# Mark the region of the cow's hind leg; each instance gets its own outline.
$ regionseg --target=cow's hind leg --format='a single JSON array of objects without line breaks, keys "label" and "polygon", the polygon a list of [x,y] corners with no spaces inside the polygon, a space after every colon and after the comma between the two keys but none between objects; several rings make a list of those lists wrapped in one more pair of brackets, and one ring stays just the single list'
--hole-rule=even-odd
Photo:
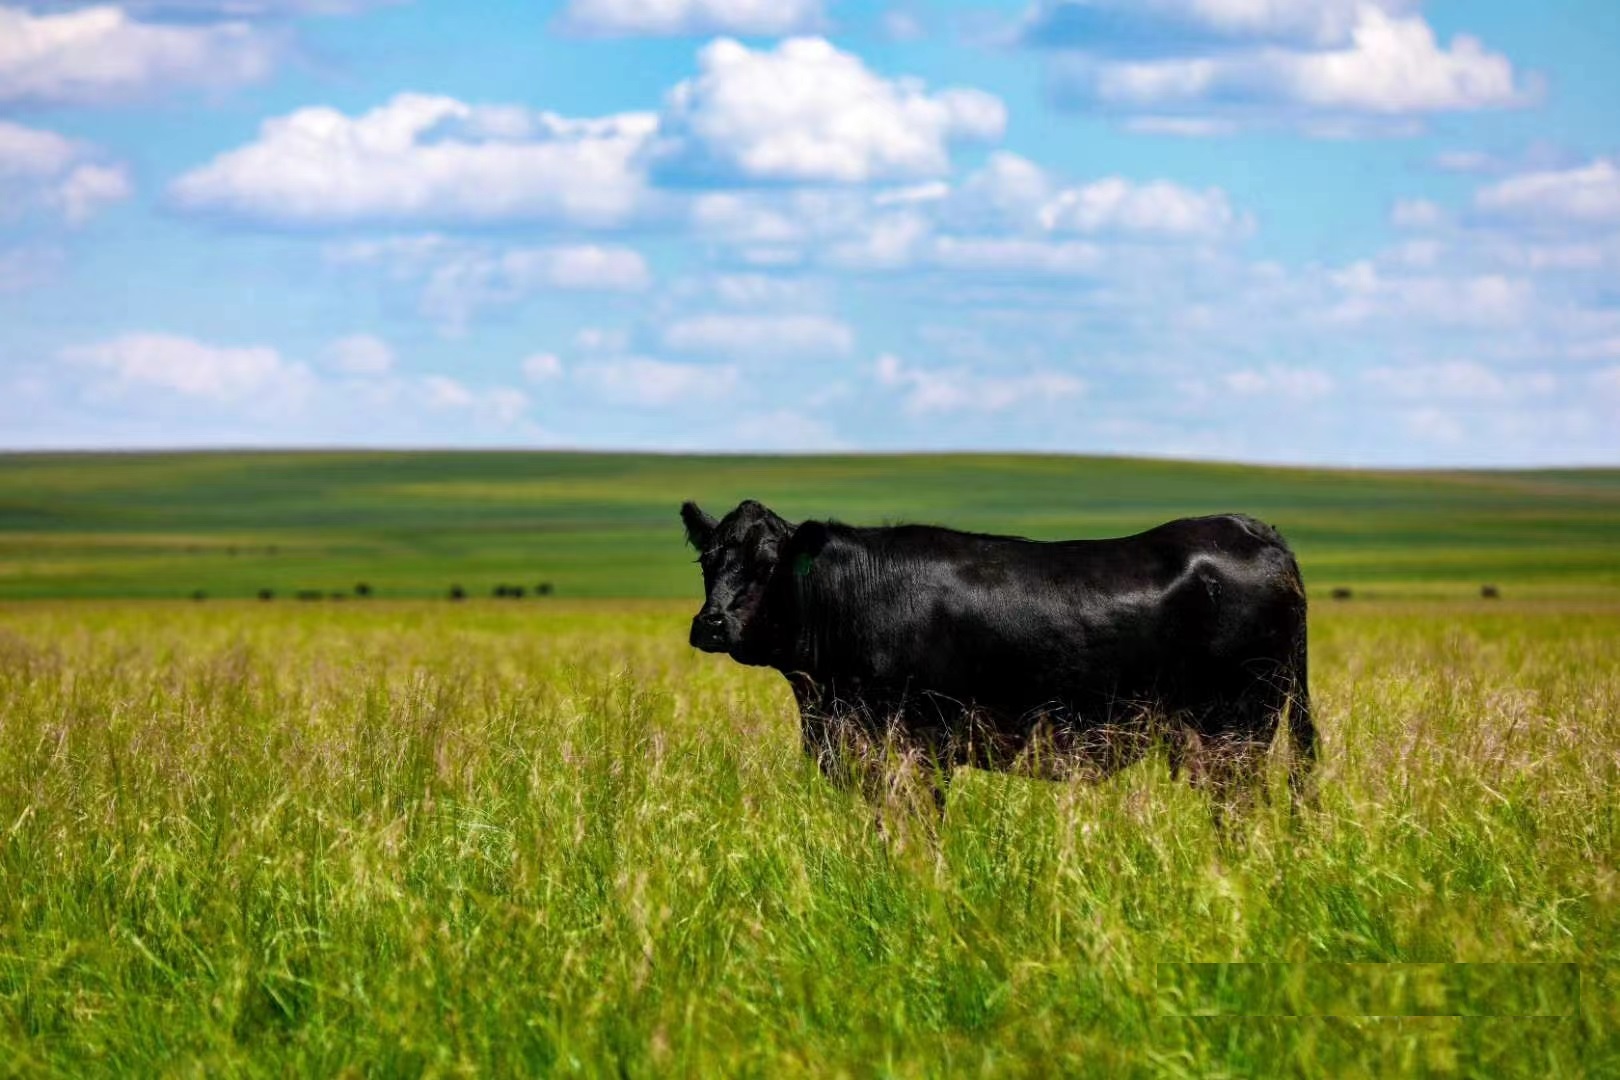
[{"label": "cow's hind leg", "polygon": [[1278,724],[1278,711],[1262,684],[1245,693],[1195,711],[1170,741],[1172,769],[1185,768],[1192,786],[1208,795],[1213,821],[1223,833],[1231,823],[1244,819],[1252,808],[1257,794],[1269,801],[1265,778],[1270,746]]},{"label": "cow's hind leg", "polygon": [[1192,747],[1186,764],[1190,783],[1208,797],[1212,821],[1223,836],[1231,826],[1244,820],[1254,805],[1256,793],[1270,800],[1264,786],[1264,774],[1269,748],[1267,743],[1230,735],[1202,736],[1192,733]]}]

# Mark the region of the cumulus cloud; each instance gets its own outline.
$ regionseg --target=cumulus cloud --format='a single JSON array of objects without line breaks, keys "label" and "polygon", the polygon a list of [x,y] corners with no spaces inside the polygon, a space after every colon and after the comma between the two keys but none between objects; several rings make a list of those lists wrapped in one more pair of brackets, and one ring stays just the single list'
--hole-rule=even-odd
[{"label": "cumulus cloud", "polygon": [[1330,320],[1353,323],[1379,318],[1412,318],[1440,324],[1494,326],[1517,324],[1535,303],[1535,283],[1528,278],[1492,273],[1391,275],[1371,261],[1363,260],[1335,272],[1330,278],[1340,294],[1338,302],[1328,311]]},{"label": "cumulus cloud", "polygon": [[609,403],[642,407],[661,408],[681,404],[718,401],[732,396],[740,382],[740,373],[734,366],[673,362],[645,356],[615,356],[588,360],[578,365],[574,373],[575,382]]},{"label": "cumulus cloud", "polygon": [[326,355],[328,362],[338,371],[348,375],[376,376],[388,373],[394,366],[396,358],[393,348],[385,341],[373,335],[361,333],[346,336],[335,340],[328,345]]},{"label": "cumulus cloud", "polygon": [[226,153],[175,181],[170,190],[174,203],[185,209],[295,225],[332,225],[356,222],[439,221],[471,224],[516,220],[587,226],[621,225],[638,211],[646,186],[635,160],[657,124],[652,113],[629,113],[582,121],[513,107],[469,105],[452,98],[407,93],[355,118],[328,107],[309,107],[262,123],[257,141]]},{"label": "cumulus cloud", "polygon": [[894,354],[884,354],[877,359],[873,370],[879,384],[902,392],[902,410],[913,415],[972,412],[995,413],[1030,402],[1047,403],[1077,397],[1085,392],[1086,384],[1082,379],[1062,372],[1040,371],[1014,375],[994,375],[974,373],[964,368],[924,368],[908,364]]},{"label": "cumulus cloud", "polygon": [[629,36],[703,36],[725,34],[752,36],[776,36],[817,31],[825,24],[822,0],[571,0],[563,16],[563,26],[578,33],[608,37]]},{"label": "cumulus cloud", "polygon": [[64,261],[64,253],[59,247],[30,244],[7,248],[0,248],[0,293],[15,292],[34,287],[52,279],[60,269]]},{"label": "cumulus cloud", "polygon": [[145,390],[156,390],[218,403],[232,403],[267,396],[303,398],[312,389],[314,380],[307,366],[287,361],[276,349],[265,346],[220,346],[166,333],[129,333],[102,342],[66,348],[61,355],[66,362],[101,374],[101,390],[111,393]]},{"label": "cumulus cloud", "polygon": [[1224,191],[1214,187],[1199,191],[1162,179],[1138,184],[1120,177],[1110,177],[1087,184],[1058,190],[1039,210],[1042,225],[1051,232],[1113,233],[1191,238],[1214,238],[1233,232],[1241,224]]},{"label": "cumulus cloud", "polygon": [[1261,369],[1242,369],[1225,373],[1218,378],[1217,384],[1224,392],[1242,397],[1258,397],[1270,400],[1285,400],[1295,402],[1305,402],[1324,398],[1334,390],[1335,380],[1327,373],[1316,369],[1272,365]]},{"label": "cumulus cloud", "polygon": [[128,198],[133,190],[124,165],[107,161],[89,145],[51,132],[0,119],[0,199],[6,206],[0,210],[0,220],[9,212],[27,214],[38,209],[54,213],[72,224],[82,223],[102,208]]},{"label": "cumulus cloud", "polygon": [[501,426],[510,426],[523,417],[529,409],[529,397],[520,390],[507,387],[473,388],[454,378],[442,375],[426,375],[408,389],[431,410],[469,413]]},{"label": "cumulus cloud", "polygon": [[122,0],[121,6],[132,11],[191,16],[213,16],[245,19],[308,15],[342,15],[356,13],[367,9],[401,4],[407,0]]},{"label": "cumulus cloud", "polygon": [[825,316],[796,314],[776,315],[708,314],[678,319],[663,330],[662,339],[667,348],[682,352],[742,357],[834,357],[847,355],[854,347],[854,333],[845,323]]},{"label": "cumulus cloud", "polygon": [[1557,375],[1543,371],[1502,373],[1470,360],[1451,360],[1442,362],[1376,367],[1367,370],[1362,377],[1368,385],[1394,398],[1411,401],[1442,402],[1473,401],[1522,401],[1527,398],[1550,396],[1559,388]]},{"label": "cumulus cloud", "polygon": [[1086,274],[1105,267],[1120,245],[1218,245],[1247,235],[1254,225],[1251,215],[1234,207],[1227,194],[1219,188],[1195,189],[1164,180],[1137,181],[1115,176],[1072,185],[1018,155],[999,151],[956,185],[936,182],[868,191],[818,190],[710,193],[695,200],[691,209],[693,226],[749,263],[779,267],[818,264],[841,269],[888,271],[923,268],[980,273]]},{"label": "cumulus cloud", "polygon": [[1490,217],[1531,223],[1570,226],[1620,226],[1620,170],[1611,159],[1600,158],[1586,165],[1569,169],[1536,171],[1510,177],[1481,189],[1475,194],[1474,205],[1478,211]]},{"label": "cumulus cloud", "polygon": [[853,183],[938,176],[949,171],[951,146],[963,142],[983,142],[1000,138],[1007,114],[999,99],[980,90],[960,88],[930,92],[918,79],[888,79],[869,70],[860,58],[818,38],[794,38],[771,49],[754,50],[731,39],[720,39],[701,50],[698,75],[681,83],[667,95],[654,156],[655,167],[663,174],[712,181],[742,180],[799,183]]},{"label": "cumulus cloud", "polygon": [[[185,443],[283,443],[288,439],[329,441],[328,433],[338,433],[345,442],[418,442],[422,423],[450,420],[471,425],[475,436],[524,429],[529,406],[527,395],[514,387],[473,385],[445,374],[403,375],[395,372],[393,350],[382,340],[361,333],[338,339],[325,346],[322,357],[329,375],[268,345],[216,344],[166,332],[131,332],[104,340],[62,348],[54,382],[89,406],[116,405],[123,428],[142,432],[135,441],[150,445]],[[353,423],[357,408],[370,419],[360,428]],[[172,422],[177,416],[189,419],[174,437]]]},{"label": "cumulus cloud", "polygon": [[484,310],[513,305],[544,291],[636,292],[648,287],[652,278],[644,258],[631,247],[587,244],[503,248],[486,242],[459,239],[436,233],[340,243],[327,248],[327,258],[334,263],[378,266],[393,279],[420,285],[422,314],[457,332]]},{"label": "cumulus cloud", "polygon": [[1122,52],[1149,52],[1241,42],[1323,47],[1345,43],[1352,34],[1362,9],[1370,6],[1394,14],[1415,8],[1420,0],[1040,0],[1024,17],[1018,35],[1024,43],[1040,47],[1061,48],[1094,47],[1100,44]]},{"label": "cumulus cloud", "polygon": [[563,365],[559,357],[551,353],[537,353],[525,358],[521,363],[520,368],[525,378],[529,381],[535,383],[547,382],[560,378],[564,372]]},{"label": "cumulus cloud", "polygon": [[1392,208],[1390,216],[1391,223],[1398,228],[1409,230],[1426,230],[1444,224],[1446,217],[1445,211],[1434,201],[1423,199],[1403,199],[1397,201]]},{"label": "cumulus cloud", "polygon": [[1425,114],[1516,107],[1534,100],[1540,87],[1516,71],[1511,61],[1468,35],[1458,35],[1444,46],[1424,17],[1363,4],[1356,8],[1346,41],[1322,49],[1274,46],[1194,52],[1163,58],[1128,58],[1096,53],[1072,53],[1057,63],[1054,85],[1060,101],[1077,106],[1094,106],[1125,113],[1169,114],[1166,123],[1181,119],[1176,113],[1211,111],[1236,119],[1291,119],[1309,133],[1328,135],[1356,134],[1359,121],[1392,122]]},{"label": "cumulus cloud", "polygon": [[163,24],[143,22],[117,6],[103,5],[38,16],[20,8],[0,7],[0,105],[115,105],[177,87],[226,88],[259,80],[271,71],[279,50],[276,39],[244,21],[231,21],[208,24]]},{"label": "cumulus cloud", "polygon": [[825,421],[793,409],[780,408],[759,412],[750,411],[736,421],[732,434],[735,443],[742,448],[752,450],[803,452],[847,449],[847,445]]}]

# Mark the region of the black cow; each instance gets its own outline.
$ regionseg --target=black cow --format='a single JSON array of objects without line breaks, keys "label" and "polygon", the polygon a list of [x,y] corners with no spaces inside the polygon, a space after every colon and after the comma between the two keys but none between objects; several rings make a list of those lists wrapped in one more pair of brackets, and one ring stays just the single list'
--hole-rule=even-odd
[{"label": "black cow", "polygon": [[941,807],[950,770],[966,764],[1053,778],[1107,775],[1143,757],[1156,741],[1167,747],[1173,777],[1185,766],[1195,784],[1216,790],[1215,814],[1251,789],[1283,715],[1293,743],[1291,788],[1302,794],[1316,753],[1307,682],[1306,600],[1296,559],[1276,530],[1242,514],[1184,519],[1120,539],[1045,542],[914,525],[865,529],[827,521],[792,524],[756,501],[745,501],[718,522],[690,501],[681,507],[688,540],[699,553],[707,597],[689,632],[692,646],[786,675],[800,708],[803,745],[835,782],[895,791],[896,766],[910,765]]}]

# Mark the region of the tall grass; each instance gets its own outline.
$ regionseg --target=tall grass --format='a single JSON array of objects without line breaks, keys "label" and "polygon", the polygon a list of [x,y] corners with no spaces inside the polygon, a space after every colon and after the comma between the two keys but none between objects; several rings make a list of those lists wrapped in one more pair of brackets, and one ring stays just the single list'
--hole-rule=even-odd
[{"label": "tall grass", "polygon": [[1316,618],[1312,669],[1326,749],[1316,818],[1291,827],[1282,799],[1227,842],[1212,831],[1206,805],[1152,760],[1101,786],[1060,786],[973,773],[958,779],[939,834],[878,835],[868,810],[826,785],[799,753],[789,695],[777,679],[685,648],[682,610],[665,606],[380,605],[337,607],[33,604],[0,614],[0,1074],[36,1075],[433,1073],[1198,1075],[1620,1075],[1620,1016],[1612,967],[1620,956],[1620,611],[1505,605],[1486,613],[1450,606],[1338,608]]}]

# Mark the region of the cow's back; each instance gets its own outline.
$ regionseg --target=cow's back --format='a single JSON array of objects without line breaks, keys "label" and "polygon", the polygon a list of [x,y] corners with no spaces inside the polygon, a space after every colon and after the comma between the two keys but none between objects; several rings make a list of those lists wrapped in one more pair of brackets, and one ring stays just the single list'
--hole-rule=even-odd
[{"label": "cow's back", "polygon": [[1232,515],[1174,521],[1135,536],[1115,539],[1042,542],[914,526],[885,529],[831,527],[803,568],[797,593],[800,666],[816,678],[891,686],[1020,712],[1053,703],[1085,706],[1099,700],[1197,697],[1211,693],[1224,678],[1243,678],[1243,664],[1284,654],[1297,620],[1303,620],[1303,598],[1294,558],[1275,531],[1251,519]]}]

